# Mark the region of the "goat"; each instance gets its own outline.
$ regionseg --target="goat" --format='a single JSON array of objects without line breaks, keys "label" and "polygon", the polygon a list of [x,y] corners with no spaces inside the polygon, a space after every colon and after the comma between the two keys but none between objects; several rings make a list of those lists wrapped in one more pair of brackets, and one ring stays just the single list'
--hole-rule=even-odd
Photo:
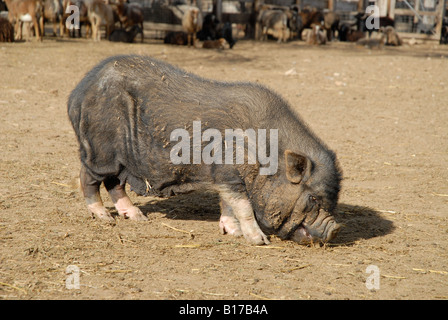
[{"label": "goat", "polygon": [[94,0],[88,7],[88,17],[90,21],[92,29],[92,37],[94,41],[100,41],[101,39],[100,27],[105,25],[106,31],[106,39],[108,39],[114,28],[114,20],[113,11],[111,7],[100,0]]},{"label": "goat", "polygon": [[344,23],[340,25],[338,33],[339,41],[343,42],[347,41],[348,42],[355,42],[365,37],[365,33],[356,29],[355,31],[349,23]]},{"label": "goat", "polygon": [[340,17],[337,13],[333,12],[326,12],[328,13],[324,13],[324,28],[327,32],[327,39],[328,41],[332,41],[335,36],[335,33],[338,29],[340,21]]},{"label": "goat", "polygon": [[191,42],[194,48],[196,45],[196,33],[200,31],[202,28],[202,15],[200,11],[197,7],[189,7],[185,12],[182,18],[182,26],[184,30],[187,34],[188,46],[190,46]]},{"label": "goat", "polygon": [[[278,42],[286,41],[289,37],[288,28],[288,17],[286,13],[281,10],[273,9],[261,9],[257,19],[257,39],[266,40],[269,33],[278,39]],[[259,34],[261,30],[261,35]]]},{"label": "goat", "polygon": [[302,29],[303,23],[302,17],[299,14],[298,10],[299,9],[294,6],[292,6],[283,12],[287,13],[286,14],[288,18],[288,27],[290,30],[290,39],[294,39],[295,37],[300,38],[299,33],[300,30]]},{"label": "goat", "polygon": [[14,29],[11,23],[6,19],[0,17],[0,42],[14,42]]},{"label": "goat", "polygon": [[142,33],[142,29],[137,25],[133,25],[129,31],[127,31],[124,29],[116,29],[111,33],[109,37],[109,41],[116,42],[134,43],[134,39],[138,33]]},{"label": "goat", "polygon": [[[366,22],[369,17],[369,15],[365,13],[361,12],[359,12],[354,16],[356,20],[357,21],[353,24],[357,26],[358,31],[366,32],[367,31],[370,39],[372,32],[377,31],[378,33],[379,29],[370,28],[367,28]],[[387,17],[379,17],[379,27],[385,27],[390,26],[394,27],[395,26],[395,22],[392,18],[385,16]]]},{"label": "goat", "polygon": [[35,30],[35,35],[37,40],[40,41],[42,40],[40,32],[39,21],[43,16],[43,6],[40,0],[5,0],[7,6],[9,11],[9,20],[12,25],[15,21],[15,40],[22,40],[22,22],[32,22]]},{"label": "goat", "polygon": [[216,17],[213,13],[208,13],[210,14],[205,15],[203,19],[202,29],[197,34],[197,38],[202,41],[211,40],[218,40],[221,38],[225,39],[229,45],[230,50],[236,42],[233,38],[232,30],[232,26],[229,22],[221,23]]},{"label": "goat", "polygon": [[[60,21],[59,22],[60,35],[62,38],[63,34],[63,11],[62,0],[45,0],[44,2],[43,13],[43,20],[42,18],[40,22],[45,22],[45,20],[51,21],[53,24],[53,36],[56,36],[56,22]],[[41,27],[43,37],[45,34],[45,32],[43,23],[42,23]]]},{"label": "goat", "polygon": [[312,45],[321,45],[326,44],[327,39],[326,30],[320,25],[317,24],[313,25],[311,30],[308,32],[307,36],[306,43]]},{"label": "goat", "polygon": [[302,24],[301,28],[298,32],[299,38],[299,40],[302,40],[302,31],[305,29],[312,28],[313,25],[324,25],[325,23],[325,19],[324,14],[320,11],[314,8],[308,9],[310,8],[304,8],[303,10],[299,12],[299,14],[302,20]]},{"label": "goat", "polygon": [[119,0],[117,4],[112,5],[113,8],[118,17],[120,24],[123,24],[125,28],[131,27],[134,25],[139,25],[141,32],[141,42],[143,43],[144,39],[144,35],[143,30],[144,29],[143,22],[144,18],[143,7],[138,3],[126,3],[125,0]]},{"label": "goat", "polygon": [[381,30],[384,34],[386,38],[385,44],[387,45],[394,46],[400,46],[402,45],[402,41],[395,30],[392,26],[387,26]]}]

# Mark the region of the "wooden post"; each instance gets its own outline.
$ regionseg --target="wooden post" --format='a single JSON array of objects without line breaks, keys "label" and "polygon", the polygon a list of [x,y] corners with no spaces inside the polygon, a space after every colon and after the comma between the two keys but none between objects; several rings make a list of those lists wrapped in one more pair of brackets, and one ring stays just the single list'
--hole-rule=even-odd
[{"label": "wooden post", "polygon": [[328,7],[329,11],[334,11],[335,7],[335,1],[337,0],[328,0]]},{"label": "wooden post", "polygon": [[222,21],[222,0],[215,0],[216,6],[216,17],[221,23]]},{"label": "wooden post", "polygon": [[396,0],[389,0],[389,4],[388,17],[392,19],[395,19],[395,12]]},{"label": "wooden post", "polygon": [[364,0],[358,0],[358,6],[357,8],[358,12],[363,12],[365,11]]},{"label": "wooden post", "polygon": [[440,0],[436,8],[437,15],[438,19],[437,24],[435,28],[435,37],[438,37],[439,42],[440,41],[444,15],[445,15],[446,5],[446,0]]}]

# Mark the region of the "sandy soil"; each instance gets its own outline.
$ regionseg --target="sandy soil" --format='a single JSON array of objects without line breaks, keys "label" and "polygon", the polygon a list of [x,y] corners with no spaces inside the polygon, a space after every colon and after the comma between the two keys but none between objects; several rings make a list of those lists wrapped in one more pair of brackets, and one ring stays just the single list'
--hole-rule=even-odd
[{"label": "sandy soil", "polygon": [[[429,44],[376,50],[343,43],[335,43],[320,47],[308,47],[302,41],[283,44],[239,41],[233,50],[217,51],[164,45],[157,41],[135,44],[92,43],[86,40],[55,40],[48,38],[42,43],[0,44],[0,298],[13,299],[448,299],[448,125],[448,47]],[[334,241],[324,247],[307,247],[273,237],[271,246],[252,247],[242,239],[220,234],[218,230],[219,206],[215,194],[194,194],[165,199],[139,197],[131,193],[132,198],[149,217],[149,222],[136,222],[120,219],[111,225],[91,218],[74,183],[79,171],[77,143],[66,114],[67,96],[86,72],[103,58],[121,53],[134,53],[154,56],[206,77],[222,80],[244,80],[260,82],[279,92],[299,111],[303,118],[326,143],[337,152],[344,174],[343,187],[336,219],[346,226]],[[365,272],[370,265],[378,266],[379,287],[370,290],[365,285],[378,274]],[[107,207],[115,212],[106,192],[101,191]],[[70,289],[70,285],[78,274],[80,289]],[[68,266],[76,266],[80,273],[66,274]]]}]

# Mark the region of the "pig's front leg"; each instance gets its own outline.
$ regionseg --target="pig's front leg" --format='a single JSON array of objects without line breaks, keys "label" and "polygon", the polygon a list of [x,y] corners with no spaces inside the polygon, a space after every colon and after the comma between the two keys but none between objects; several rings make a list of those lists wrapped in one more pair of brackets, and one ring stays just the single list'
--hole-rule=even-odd
[{"label": "pig's front leg", "polygon": [[232,191],[227,187],[222,187],[220,190],[221,202],[230,207],[231,209],[227,209],[223,212],[225,219],[232,222],[231,225],[235,226],[236,222],[232,220],[232,217],[229,218],[229,214],[230,210],[238,221],[241,228],[241,231],[246,240],[255,245],[268,244],[270,243],[266,235],[262,232],[255,219],[255,218],[251,203],[245,194]]},{"label": "pig's front leg", "polygon": [[240,224],[238,220],[235,216],[232,208],[226,201],[221,198],[220,205],[221,213],[219,225],[220,230],[221,234],[226,234],[226,233],[237,237],[243,235]]}]

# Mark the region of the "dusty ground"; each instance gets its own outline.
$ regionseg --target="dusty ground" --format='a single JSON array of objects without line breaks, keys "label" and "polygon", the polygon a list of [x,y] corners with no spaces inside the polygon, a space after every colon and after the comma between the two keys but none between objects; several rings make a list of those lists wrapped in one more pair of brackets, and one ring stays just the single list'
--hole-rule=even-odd
[{"label": "dusty ground", "polygon": [[[49,38],[42,43],[0,44],[0,298],[8,299],[448,299],[448,71],[448,46],[429,45],[371,50],[350,44],[336,43],[321,47],[307,47],[302,41],[287,44],[240,42],[232,50],[214,51],[164,45],[155,41],[132,45],[103,42],[97,44],[84,40],[55,41]],[[218,231],[219,205],[214,194],[195,194],[164,200],[131,196],[145,213],[149,212],[149,222],[140,223],[119,219],[112,225],[90,218],[78,190],[72,186],[79,171],[77,144],[66,114],[66,101],[70,92],[87,71],[103,58],[120,53],[147,54],[170,62],[203,76],[221,80],[248,80],[263,83],[283,95],[322,139],[337,152],[345,176],[336,220],[346,225],[338,238],[324,248],[307,247],[273,238],[270,246],[255,247],[247,245],[243,239],[220,235]],[[79,268],[80,289],[68,289],[66,269],[72,265]],[[379,271],[379,289],[368,290],[366,267],[376,265]],[[103,189],[106,205],[114,212],[112,203]]]}]

